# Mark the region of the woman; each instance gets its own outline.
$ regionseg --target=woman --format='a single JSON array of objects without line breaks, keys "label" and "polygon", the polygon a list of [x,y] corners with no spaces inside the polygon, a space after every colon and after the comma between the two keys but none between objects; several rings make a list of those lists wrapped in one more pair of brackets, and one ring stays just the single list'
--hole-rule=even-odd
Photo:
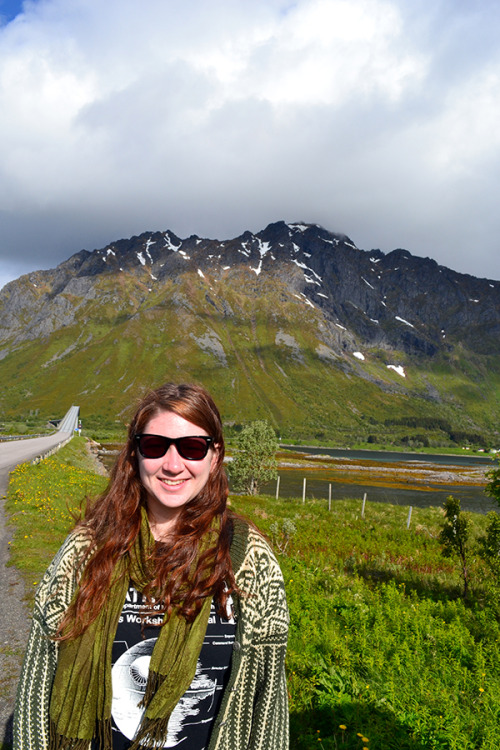
[{"label": "woman", "polygon": [[167,384],[143,398],[130,425],[127,442],[117,460],[106,491],[87,511],[52,562],[37,591],[32,628],[19,686],[14,722],[14,750],[65,750],[180,747],[190,750],[285,750],[288,746],[288,713],[284,666],[288,621],[282,574],[268,544],[254,528],[227,511],[227,481],[223,467],[224,445],[220,415],[210,395],[200,386]]}]

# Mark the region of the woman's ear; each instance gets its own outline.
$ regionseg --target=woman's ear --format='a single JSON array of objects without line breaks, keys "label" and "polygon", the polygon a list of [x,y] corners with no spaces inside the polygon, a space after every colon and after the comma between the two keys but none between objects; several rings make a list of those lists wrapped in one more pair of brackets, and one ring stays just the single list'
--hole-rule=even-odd
[{"label": "woman's ear", "polygon": [[213,471],[215,468],[218,460],[219,452],[220,445],[216,443],[213,446],[213,454],[211,460],[210,467],[210,471]]}]

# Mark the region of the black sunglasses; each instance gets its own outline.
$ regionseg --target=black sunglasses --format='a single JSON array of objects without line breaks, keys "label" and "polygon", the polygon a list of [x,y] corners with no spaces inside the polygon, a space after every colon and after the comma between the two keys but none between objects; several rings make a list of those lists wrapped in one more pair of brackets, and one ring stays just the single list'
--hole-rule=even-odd
[{"label": "black sunglasses", "polygon": [[214,441],[213,437],[203,436],[192,436],[173,438],[160,435],[148,434],[139,434],[134,437],[137,442],[139,451],[144,458],[152,459],[156,459],[164,456],[168,450],[171,444],[174,444],[178,453],[183,459],[196,461],[204,459],[208,452],[209,447]]}]

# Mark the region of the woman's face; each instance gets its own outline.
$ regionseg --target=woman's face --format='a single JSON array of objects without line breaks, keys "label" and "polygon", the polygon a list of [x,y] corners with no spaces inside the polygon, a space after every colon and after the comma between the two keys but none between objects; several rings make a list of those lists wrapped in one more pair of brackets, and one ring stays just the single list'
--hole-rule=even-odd
[{"label": "woman's face", "polygon": [[[217,456],[217,448],[210,447],[205,458],[198,460],[188,460],[180,457],[175,444],[171,444],[164,456],[155,459],[145,458],[138,451],[139,471],[141,481],[147,493],[147,510],[154,538],[159,539],[168,534],[178,517],[182,508],[203,489],[216,462]],[[173,438],[203,435],[207,435],[206,431],[172,412],[164,411],[149,420],[142,433],[158,435]]]}]

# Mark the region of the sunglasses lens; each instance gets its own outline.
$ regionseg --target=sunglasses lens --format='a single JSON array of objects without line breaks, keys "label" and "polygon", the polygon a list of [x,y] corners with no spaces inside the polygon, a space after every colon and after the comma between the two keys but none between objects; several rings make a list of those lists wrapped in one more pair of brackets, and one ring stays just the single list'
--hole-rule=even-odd
[{"label": "sunglasses lens", "polygon": [[207,455],[210,442],[210,438],[206,438],[202,436],[196,436],[173,439],[158,435],[140,435],[138,438],[139,451],[144,458],[152,459],[156,459],[164,456],[172,443],[174,443],[180,456],[186,460],[202,460]]},{"label": "sunglasses lens", "polygon": [[142,456],[146,458],[159,458],[163,456],[168,449],[170,442],[169,440],[161,436],[149,435],[141,435],[139,442],[139,449]]},{"label": "sunglasses lens", "polygon": [[207,454],[209,445],[209,441],[202,437],[187,437],[183,438],[177,439],[176,443],[179,454],[186,460],[202,460]]}]

